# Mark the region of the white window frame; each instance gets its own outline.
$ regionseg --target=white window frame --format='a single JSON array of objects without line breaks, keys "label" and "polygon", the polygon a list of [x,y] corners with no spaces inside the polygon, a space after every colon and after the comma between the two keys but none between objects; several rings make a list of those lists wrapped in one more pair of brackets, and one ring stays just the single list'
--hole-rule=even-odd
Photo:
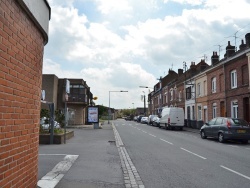
[{"label": "white window frame", "polygon": [[170,101],[173,101],[173,89],[171,89],[170,92]]},{"label": "white window frame", "polygon": [[236,100],[232,101],[231,102],[231,117],[234,118],[238,118],[238,101]]},{"label": "white window frame", "polygon": [[201,84],[199,82],[197,85],[197,95],[200,96],[201,96]]},{"label": "white window frame", "polygon": [[212,93],[216,93],[216,77],[213,77],[212,80]]},{"label": "white window frame", "polygon": [[216,118],[217,116],[217,104],[215,103],[213,103],[212,112],[212,118]]},{"label": "white window frame", "polygon": [[232,70],[234,71],[231,71],[230,75],[231,79],[231,89],[237,88],[237,74],[236,70]]},{"label": "white window frame", "polygon": [[202,107],[203,106],[199,105],[197,107],[198,116],[197,119],[200,120],[202,120]]}]

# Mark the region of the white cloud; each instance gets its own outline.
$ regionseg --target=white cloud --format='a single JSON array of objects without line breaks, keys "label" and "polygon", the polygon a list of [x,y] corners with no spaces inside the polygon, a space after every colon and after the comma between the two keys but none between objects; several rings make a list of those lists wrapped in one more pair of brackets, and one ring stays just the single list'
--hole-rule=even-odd
[{"label": "white cloud", "polygon": [[[87,12],[81,12],[79,8],[73,6],[75,2],[73,0],[69,1],[49,0],[52,10],[52,17],[50,23],[50,31],[49,42],[45,48],[45,56],[43,72],[55,74],[60,77],[75,77],[83,78],[91,88],[92,93],[98,96],[98,102],[107,105],[107,96],[108,90],[129,90],[129,94],[126,95],[126,100],[119,101],[117,97],[117,107],[123,107],[132,101],[136,104],[133,98],[139,97],[141,91],[139,85],[153,86],[157,82],[155,78],[160,76],[174,65],[175,70],[183,67],[182,62],[194,61],[198,62],[205,53],[209,57],[214,50],[219,49],[215,45],[223,45],[227,43],[226,37],[232,35],[237,31],[241,29],[237,36],[242,38],[247,31],[241,28],[249,23],[249,18],[248,13],[250,9],[250,3],[244,0],[232,1],[234,0],[223,0],[219,1],[215,0],[200,1],[182,0],[171,0],[182,5],[200,5],[195,7],[190,6],[174,16],[167,13],[151,16],[154,11],[169,7],[160,7],[164,1],[160,0],[152,0],[148,1],[142,0],[123,0],[119,1],[115,0],[95,0],[96,10],[102,13],[95,17],[95,22],[93,22],[93,15]],[[112,94],[115,102],[115,96],[120,94]],[[91,1],[85,0],[81,1],[85,3]]]},{"label": "white cloud", "polygon": [[132,8],[129,4],[127,0],[118,0],[120,1],[114,0],[104,0],[106,1],[100,0],[94,0],[96,1],[98,5],[98,9],[104,14],[108,14],[112,12],[130,11]]}]

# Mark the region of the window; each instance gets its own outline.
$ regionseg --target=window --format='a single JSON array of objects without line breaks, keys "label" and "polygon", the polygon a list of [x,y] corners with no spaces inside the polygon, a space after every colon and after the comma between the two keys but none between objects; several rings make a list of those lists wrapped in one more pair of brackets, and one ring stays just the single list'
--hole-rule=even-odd
[{"label": "window", "polygon": [[223,118],[217,118],[216,123],[214,124],[219,125],[223,123]]},{"label": "window", "polygon": [[232,101],[231,106],[231,117],[234,118],[238,118],[238,101]]},{"label": "window", "polygon": [[217,107],[216,103],[213,103],[212,112],[212,117],[215,118],[217,113]]},{"label": "window", "polygon": [[187,87],[186,90],[186,99],[191,99],[191,86],[189,87]]},{"label": "window", "polygon": [[171,89],[170,92],[170,101],[174,100],[173,99],[173,89]]},{"label": "window", "polygon": [[212,93],[215,93],[216,91],[216,77],[212,78]]},{"label": "window", "polygon": [[207,95],[206,89],[207,87],[206,81],[204,81],[203,86],[203,95],[207,96],[205,95]]},{"label": "window", "polygon": [[179,101],[183,100],[182,99],[182,93],[183,92],[179,91]]},{"label": "window", "polygon": [[198,120],[202,120],[202,110],[201,106],[198,106]]},{"label": "window", "polygon": [[232,70],[234,71],[231,71],[231,88],[234,89],[232,88],[237,88],[237,74],[236,70]]},{"label": "window", "polygon": [[201,96],[201,86],[199,82],[197,85],[197,95],[200,96]]},{"label": "window", "polygon": [[192,106],[192,119],[195,120],[195,108],[196,107]]}]

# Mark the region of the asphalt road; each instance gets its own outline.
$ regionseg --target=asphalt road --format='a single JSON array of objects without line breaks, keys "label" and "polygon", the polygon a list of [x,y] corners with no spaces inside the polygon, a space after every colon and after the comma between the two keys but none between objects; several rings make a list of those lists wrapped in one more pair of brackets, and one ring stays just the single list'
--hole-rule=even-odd
[{"label": "asphalt road", "polygon": [[223,144],[214,139],[208,139],[202,140],[198,133],[194,133],[186,131],[173,131],[162,129],[144,124],[137,123],[132,121],[118,120],[113,121],[127,151],[140,176],[146,188],[200,188],[233,188],[237,187],[246,188],[250,187],[250,144],[245,145],[240,143],[229,142]]}]

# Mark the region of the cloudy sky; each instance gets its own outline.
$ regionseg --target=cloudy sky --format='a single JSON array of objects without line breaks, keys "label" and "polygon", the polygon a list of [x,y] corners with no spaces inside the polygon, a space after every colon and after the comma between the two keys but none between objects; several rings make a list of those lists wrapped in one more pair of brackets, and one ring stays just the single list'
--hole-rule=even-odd
[{"label": "cloudy sky", "polygon": [[[110,107],[115,108],[129,108],[144,107],[140,95],[148,94],[149,90],[138,87],[140,86],[153,87],[158,81],[157,79],[168,74],[169,69],[176,71],[183,66],[184,60],[190,66],[191,60],[198,64],[204,57],[209,65],[212,52],[217,51],[223,58],[228,40],[233,45],[239,46],[246,33],[250,32],[250,0],[127,0],[48,0],[51,7],[51,19],[49,25],[49,41],[45,48],[43,70],[43,74],[54,74],[61,78],[81,78],[85,80],[90,88],[93,95],[98,97],[95,103],[109,107],[109,92],[110,94]],[[127,93],[111,92],[121,90],[128,91]]]}]

